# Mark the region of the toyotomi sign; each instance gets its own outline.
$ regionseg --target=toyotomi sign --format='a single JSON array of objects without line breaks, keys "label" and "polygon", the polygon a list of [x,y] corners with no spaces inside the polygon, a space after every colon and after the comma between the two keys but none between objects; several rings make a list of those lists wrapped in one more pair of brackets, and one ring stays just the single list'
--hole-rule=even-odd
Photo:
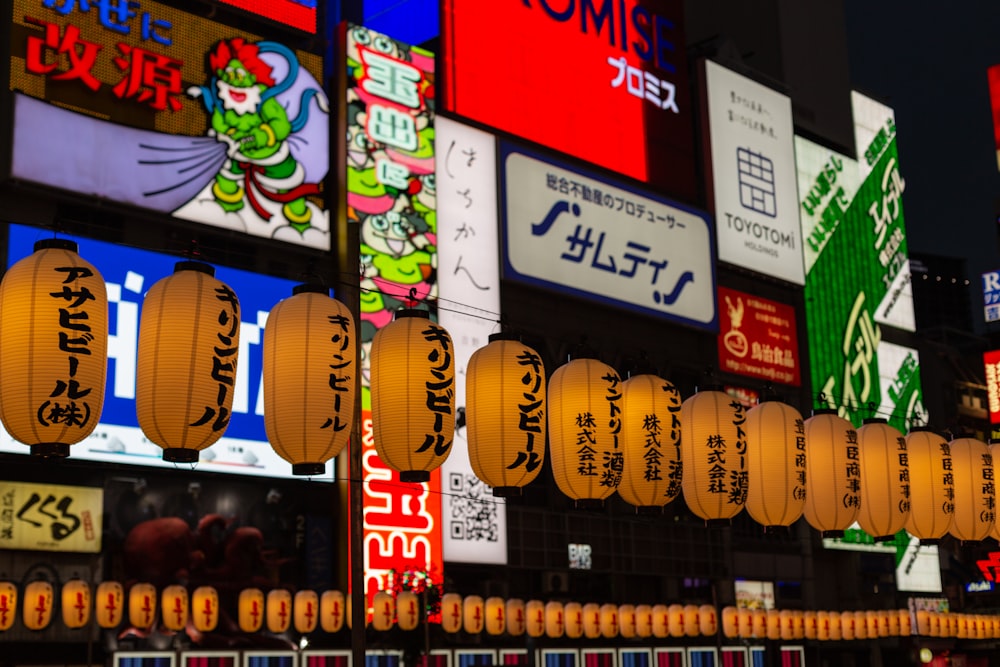
[{"label": "toyotomi sign", "polygon": [[711,61],[705,61],[707,106],[710,135],[710,159],[720,260],[801,285],[804,281],[797,196],[791,99]]},{"label": "toyotomi sign", "polygon": [[573,295],[712,330],[717,328],[712,227],[707,215],[661,198],[654,198],[623,185],[549,162],[521,148],[502,146],[502,182],[505,197],[504,238],[505,272],[512,278]]}]

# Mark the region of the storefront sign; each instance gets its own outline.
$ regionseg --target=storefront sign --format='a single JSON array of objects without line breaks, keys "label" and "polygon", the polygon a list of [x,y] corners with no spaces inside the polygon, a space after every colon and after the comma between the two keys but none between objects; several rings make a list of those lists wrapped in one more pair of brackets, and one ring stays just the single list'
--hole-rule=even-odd
[{"label": "storefront sign", "polygon": [[800,386],[800,369],[795,311],[791,306],[723,287],[718,287],[718,302],[721,313],[718,343],[720,369],[724,371],[796,386]]},{"label": "storefront sign", "polygon": [[1000,350],[993,350],[984,353],[984,361],[987,396],[987,405],[991,424],[1000,424]]},{"label": "storefront sign", "polygon": [[103,514],[103,490],[99,488],[0,481],[0,550],[12,549],[68,552],[100,553],[101,549]]}]

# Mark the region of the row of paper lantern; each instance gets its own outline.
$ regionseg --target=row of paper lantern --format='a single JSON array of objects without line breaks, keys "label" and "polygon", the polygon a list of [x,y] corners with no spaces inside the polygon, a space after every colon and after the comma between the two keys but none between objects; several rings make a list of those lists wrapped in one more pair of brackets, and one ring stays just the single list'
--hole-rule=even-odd
[{"label": "row of paper lantern", "polygon": [[[650,373],[622,379],[613,368],[595,359],[575,359],[557,368],[548,383],[540,355],[522,343],[498,337],[474,353],[468,364],[466,420],[470,462],[475,474],[498,495],[517,493],[540,474],[548,442],[553,476],[561,492],[582,504],[602,502],[615,493],[639,508],[661,509],[681,494],[692,513],[706,520],[728,521],[744,509],[763,526],[788,526],[802,516],[817,530],[836,535],[856,522],[875,538],[889,538],[904,528],[923,541],[949,534],[969,542],[996,535],[991,449],[972,437],[949,441],[927,430],[905,436],[882,420],[868,420],[860,429],[829,411],[806,419],[787,404],[772,400],[748,409],[721,391],[708,388],[683,401],[674,385]],[[0,419],[14,437],[42,456],[60,456],[93,431],[102,409],[107,360],[107,294],[99,272],[76,254],[74,243],[56,239],[37,243],[35,253],[11,266],[0,285]],[[191,462],[225,432],[232,404],[240,319],[238,299],[206,263],[185,261],[147,292],[140,321],[136,395],[138,421],[149,440],[163,447],[166,460]],[[356,326],[348,309],[321,288],[301,286],[272,310],[265,330],[263,379],[265,424],[270,445],[300,474],[316,474],[344,448],[352,431],[357,373]],[[374,443],[381,460],[407,481],[422,481],[450,455],[455,421],[455,358],[449,333],[420,311],[407,310],[375,335],[370,356]]]}]

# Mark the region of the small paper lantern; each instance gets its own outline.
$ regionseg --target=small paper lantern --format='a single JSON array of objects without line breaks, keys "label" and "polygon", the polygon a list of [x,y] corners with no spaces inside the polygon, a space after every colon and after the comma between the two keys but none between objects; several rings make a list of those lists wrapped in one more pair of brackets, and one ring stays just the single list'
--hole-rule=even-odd
[{"label": "small paper lantern", "polygon": [[291,592],[285,589],[274,589],[268,592],[266,600],[266,626],[269,632],[277,634],[286,632],[291,626],[293,612]]},{"label": "small paper lantern", "polygon": [[[344,625],[345,608],[344,594],[339,591],[323,591],[323,595],[319,597],[319,626],[323,628],[323,632],[339,632]],[[242,595],[240,595],[240,609],[243,609]],[[256,632],[253,630],[244,630],[244,632]],[[241,620],[240,626],[242,629],[243,623]]]},{"label": "small paper lantern", "polygon": [[526,631],[529,637],[542,637],[545,633],[545,603],[538,600],[529,600],[525,606],[526,626]]},{"label": "small paper lantern", "polygon": [[189,611],[189,602],[188,591],[184,586],[176,585],[169,585],[164,588],[161,594],[161,616],[163,627],[172,632],[181,632],[187,624]]},{"label": "small paper lantern", "polygon": [[779,401],[773,400],[760,403],[745,414],[747,487],[746,508],[751,517],[764,527],[789,526],[802,515],[806,494],[806,443],[804,422],[800,413],[791,406]]},{"label": "small paper lantern", "polygon": [[878,633],[880,637],[885,637],[890,636],[891,629],[890,627],[889,614],[887,610],[878,610],[876,613],[878,624]]},{"label": "small paper lantern", "polygon": [[917,610],[916,615],[916,620],[917,634],[924,636],[930,636],[931,621],[930,618],[930,611],[926,610]]},{"label": "small paper lantern", "polygon": [[453,593],[447,593],[442,596],[440,606],[441,626],[443,631],[450,633],[458,633],[462,626],[462,599],[460,595]]},{"label": "small paper lantern", "polygon": [[588,603],[583,606],[584,622],[584,636],[589,639],[597,638],[601,636],[601,627],[600,623],[601,619],[600,609],[600,605],[593,603]]},{"label": "small paper lantern", "polygon": [[843,632],[843,616],[840,612],[830,611],[828,617],[830,632],[830,640],[837,641],[844,639]]},{"label": "small paper lantern", "polygon": [[666,605],[660,604],[656,604],[652,610],[653,617],[652,632],[653,636],[657,638],[666,638],[669,634],[669,609]]},{"label": "small paper lantern", "polygon": [[534,480],[541,471],[545,455],[546,413],[546,386],[544,366],[537,352],[517,341],[504,339],[499,335],[492,335],[488,345],[475,351],[468,361],[466,387],[466,420],[469,461],[476,477],[492,488],[495,496],[520,495],[522,488]]},{"label": "small paper lantern", "polygon": [[910,511],[910,486],[908,472],[906,442],[902,434],[881,418],[868,418],[858,432],[862,486],[860,508],[858,519],[861,528],[877,541],[891,540],[904,527]]},{"label": "small paper lantern", "polygon": [[949,529],[949,534],[962,541],[980,541],[988,537],[993,528],[995,517],[994,467],[989,445],[976,439],[964,437],[951,440],[950,446],[954,471],[954,512]]},{"label": "small paper lantern", "polygon": [[67,457],[72,444],[79,442],[91,434],[99,421],[103,407],[106,378],[108,338],[108,302],[106,286],[99,272],[77,254],[77,243],[63,239],[48,239],[35,243],[33,255],[22,259],[9,268],[0,284],[0,419],[14,439],[29,446],[33,457]]},{"label": "small paper lantern", "polygon": [[867,615],[865,611],[854,611],[854,633],[856,639],[860,640],[869,638],[867,619]]},{"label": "small paper lantern", "polygon": [[905,525],[906,531],[924,543],[933,543],[947,533],[953,515],[955,487],[950,445],[939,435],[926,428],[914,428],[906,437],[910,481],[913,488],[920,491],[911,495],[911,510]]},{"label": "small paper lantern", "polygon": [[766,637],[769,639],[776,640],[781,639],[783,626],[780,610],[774,609],[770,609],[766,611]]},{"label": "small paper lantern", "polygon": [[806,461],[806,485],[807,491],[803,514],[809,525],[822,533],[824,537],[842,537],[845,530],[856,521],[860,505],[860,457],[856,431],[850,422],[838,416],[835,410],[816,410],[813,416],[804,423],[808,454]]},{"label": "small paper lantern", "polygon": [[523,600],[519,599],[508,599],[506,605],[506,622],[508,634],[515,637],[525,634],[527,622],[525,604]]},{"label": "small paper lantern", "polygon": [[[963,639],[968,638],[968,624],[964,614],[950,614],[946,615],[939,612],[931,612],[931,635],[941,637],[949,636],[956,637]],[[945,630],[946,626],[952,629],[949,631]]]},{"label": "small paper lantern", "polygon": [[129,624],[140,630],[149,630],[152,626],[156,616],[157,591],[151,583],[137,583],[132,585],[129,591]]},{"label": "small paper lantern", "polygon": [[263,339],[263,392],[265,428],[268,440],[276,453],[291,464],[293,475],[322,475],[325,471],[325,463],[339,454],[348,442],[353,427],[356,377],[359,370],[356,351],[356,333],[354,320],[347,306],[329,296],[329,289],[314,285],[299,285],[293,291],[293,296],[279,302],[269,313]]},{"label": "small paper lantern", "polygon": [[124,590],[122,585],[115,581],[105,581],[98,584],[95,594],[95,614],[98,626],[107,629],[117,628],[124,616]]},{"label": "small paper lantern", "polygon": [[662,507],[674,500],[681,492],[682,467],[680,446],[681,426],[680,414],[682,401],[680,393],[673,384],[653,374],[638,374],[622,383],[622,414],[620,439],[623,455],[623,470],[618,492],[623,500],[639,509],[661,511]]},{"label": "small paper lantern", "polygon": [[875,610],[867,610],[865,613],[866,628],[867,636],[870,638],[878,638],[880,635],[880,628],[878,618],[878,612]]},{"label": "small paper lantern", "polygon": [[478,634],[482,632],[484,627],[484,601],[482,597],[474,595],[465,597],[463,601],[463,628],[466,633],[474,634]]},{"label": "small paper lantern", "polygon": [[911,614],[909,609],[896,609],[896,615],[899,619],[899,637],[910,637],[913,633],[913,615]]},{"label": "small paper lantern", "polygon": [[763,609],[756,609],[752,611],[752,617],[753,637],[761,639],[766,638],[768,633],[768,612]]},{"label": "small paper lantern", "polygon": [[693,514],[707,521],[727,522],[744,508],[747,492],[746,479],[746,437],[745,433],[746,411],[742,404],[719,390],[702,390],[683,402],[681,416],[684,432],[681,444],[683,469],[682,485],[685,502]]},{"label": "small paper lantern", "polygon": [[725,606],[722,611],[722,624],[723,636],[727,638],[735,638],[739,636],[739,611],[736,607],[730,606]]},{"label": "small paper lantern", "polygon": [[668,607],[668,629],[670,637],[678,638],[684,636],[684,606],[677,604],[673,604]]},{"label": "small paper lantern", "polygon": [[816,611],[816,623],[817,627],[816,634],[816,639],[823,641],[829,641],[831,638],[831,622],[830,615],[826,610]]},{"label": "small paper lantern", "polygon": [[623,604],[618,607],[619,631],[619,635],[623,638],[633,638],[637,635],[635,609],[634,605],[628,604]]},{"label": "small paper lantern", "polygon": [[818,639],[818,619],[817,612],[811,610],[803,612],[803,638],[813,640]]},{"label": "small paper lantern", "polygon": [[684,630],[684,634],[689,637],[694,637],[698,636],[700,629],[700,623],[699,606],[692,604],[683,606]]},{"label": "small paper lantern", "polygon": [[412,591],[404,590],[398,593],[396,597],[396,612],[397,624],[400,629],[406,631],[412,631],[418,627],[420,620],[420,599],[417,594]]},{"label": "small paper lantern", "polygon": [[753,610],[744,608],[739,608],[737,616],[738,616],[737,625],[738,635],[740,638],[749,639],[754,637],[753,620]]},{"label": "small paper lantern", "polygon": [[855,639],[857,630],[855,613],[852,611],[845,611],[840,614],[842,637],[844,641],[850,641]]},{"label": "small paper lantern", "polygon": [[381,461],[390,468],[400,472],[400,482],[427,482],[431,471],[437,469],[451,453],[455,420],[455,350],[450,336],[444,328],[429,320],[428,311],[407,309],[396,312],[395,320],[376,332],[371,349],[371,397],[375,448]]},{"label": "small paper lantern", "polygon": [[651,605],[642,604],[635,606],[636,626],[636,635],[641,638],[651,637],[652,633],[652,609]]},{"label": "small paper lantern", "polygon": [[705,604],[698,608],[699,633],[704,636],[713,636],[717,634],[718,630],[718,623],[716,610],[713,605]]},{"label": "small paper lantern", "polygon": [[294,627],[297,633],[302,634],[308,634],[314,631],[318,625],[319,607],[319,599],[317,593],[312,590],[301,590],[296,592],[293,602]]},{"label": "small paper lantern", "polygon": [[565,605],[564,611],[565,621],[565,633],[568,638],[575,639],[582,637],[584,633],[584,615],[583,606],[577,602],[570,602]]},{"label": "small paper lantern", "polygon": [[621,386],[618,374],[609,366],[594,359],[575,359],[555,370],[550,381],[548,401],[549,411],[548,423],[551,460],[553,476],[560,491],[576,502],[577,506],[602,506],[604,500],[614,493],[620,483],[622,467],[622,450],[619,437],[621,426]]},{"label": "small paper lantern", "polygon": [[618,606],[613,604],[608,603],[600,606],[600,622],[601,636],[607,638],[614,638],[618,636],[619,632],[619,625]]},{"label": "small paper lantern", "polygon": [[73,579],[66,582],[61,588],[61,610],[63,622],[67,628],[76,629],[85,626],[90,621],[91,607],[91,592],[89,584],[81,579]]},{"label": "small paper lantern", "polygon": [[779,632],[781,640],[789,640],[794,639],[795,626],[793,614],[791,610],[781,610],[779,613],[780,628]]},{"label": "small paper lantern", "polygon": [[506,629],[506,605],[504,600],[499,597],[488,597],[485,602],[485,627],[487,634],[495,636],[503,634]]},{"label": "small paper lantern", "polygon": [[377,631],[386,631],[391,629],[396,612],[395,607],[395,599],[390,592],[383,591],[378,591],[373,597],[371,625]]},{"label": "small paper lantern", "polygon": [[898,610],[886,610],[885,614],[888,626],[888,636],[900,636],[901,632],[900,617]]},{"label": "small paper lantern", "polygon": [[545,604],[545,635],[550,638],[559,638],[563,636],[566,626],[564,614],[564,607],[562,603],[557,601],[551,601]]},{"label": "small paper lantern", "polygon": [[[344,596],[345,613],[344,620],[348,629],[352,629],[353,623],[352,594],[348,594]],[[367,610],[364,611],[363,616],[365,623],[365,627],[367,627],[369,620]]]},{"label": "small paper lantern", "polygon": [[219,596],[217,590],[211,586],[200,586],[193,591],[191,599],[191,613],[192,623],[196,630],[203,633],[215,631],[219,617]]},{"label": "small paper lantern", "polygon": [[16,613],[18,598],[18,591],[16,586],[13,582],[5,581],[0,581],[0,632],[9,630],[12,626],[16,617]]},{"label": "small paper lantern", "polygon": [[23,598],[22,621],[25,627],[29,630],[37,631],[47,628],[52,618],[54,601],[52,584],[46,581],[35,581],[26,585]]},{"label": "small paper lantern", "polygon": [[265,616],[265,597],[263,592],[256,588],[246,588],[241,591],[238,601],[238,621],[241,631],[248,633],[256,633],[262,628]]}]

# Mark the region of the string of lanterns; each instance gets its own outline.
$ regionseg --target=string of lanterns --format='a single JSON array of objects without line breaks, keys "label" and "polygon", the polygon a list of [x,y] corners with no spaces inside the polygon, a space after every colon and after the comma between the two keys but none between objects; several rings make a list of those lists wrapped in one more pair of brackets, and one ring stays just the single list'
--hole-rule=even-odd
[{"label": "string of lanterns", "polygon": [[[965,542],[1000,536],[995,520],[992,446],[964,436],[950,441],[921,428],[905,436],[882,419],[869,419],[859,428],[826,409],[805,420],[794,407],[769,399],[749,409],[716,387],[708,387],[683,401],[674,385],[648,372],[623,379],[613,368],[593,358],[574,358],[556,369],[548,380],[539,354],[523,343],[497,336],[471,357],[466,378],[468,452],[474,473],[500,496],[516,495],[539,474],[548,449],[555,485],[580,506],[600,506],[615,493],[640,511],[657,512],[682,494],[689,510],[708,522],[728,522],[744,510],[766,529],[789,526],[801,517],[826,536],[838,536],[856,521],[877,540],[889,539],[905,528],[921,540],[934,541],[948,533]],[[34,254],[12,265],[0,284],[0,422],[36,456],[61,457],[94,430],[102,410],[107,360],[107,295],[99,272],[78,256],[73,242],[55,239],[37,242]],[[164,460],[191,463],[226,431],[230,416],[238,357],[240,311],[237,295],[203,262],[185,261],[148,291],[140,320],[136,399],[139,425],[150,440],[163,448]],[[315,475],[344,448],[352,431],[358,363],[356,324],[348,308],[315,285],[303,285],[274,307],[264,334],[263,394],[269,443],[297,475]],[[455,426],[455,351],[449,333],[421,310],[403,310],[374,336],[371,354],[371,394],[375,448],[380,458],[405,481],[422,482],[450,456]]]}]

